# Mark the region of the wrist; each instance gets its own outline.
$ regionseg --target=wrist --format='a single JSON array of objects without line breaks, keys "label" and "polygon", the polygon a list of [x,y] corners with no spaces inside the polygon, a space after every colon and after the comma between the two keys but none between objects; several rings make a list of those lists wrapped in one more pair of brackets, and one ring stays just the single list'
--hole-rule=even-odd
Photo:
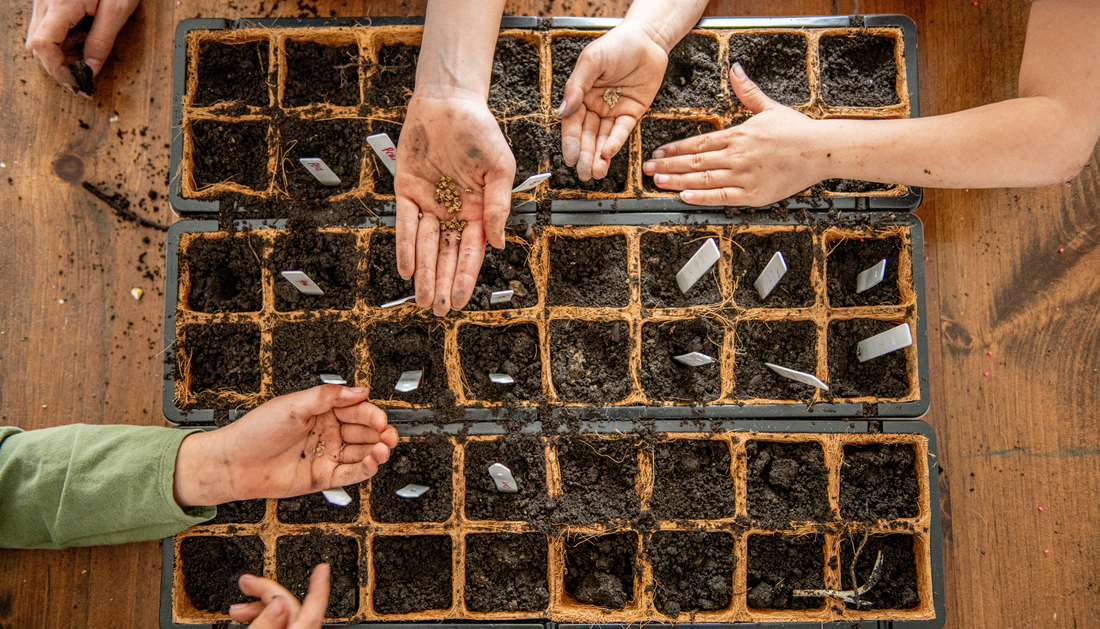
[{"label": "wrist", "polygon": [[173,481],[173,495],[179,506],[208,506],[220,504],[238,499],[233,494],[228,470],[222,468],[227,464],[225,457],[219,455],[217,431],[192,433],[184,438],[177,452]]},{"label": "wrist", "polygon": [[642,36],[653,43],[660,47],[667,56],[680,38],[670,31],[666,23],[660,22],[656,23],[643,17],[633,17],[628,14],[616,29],[623,29],[623,34],[632,33],[633,37]]}]

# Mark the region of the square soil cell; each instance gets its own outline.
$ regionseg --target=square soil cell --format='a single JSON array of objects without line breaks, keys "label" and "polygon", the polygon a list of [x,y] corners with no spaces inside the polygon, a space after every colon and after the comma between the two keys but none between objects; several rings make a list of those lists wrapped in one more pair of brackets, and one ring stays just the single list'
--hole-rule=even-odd
[{"label": "square soil cell", "polygon": [[[392,450],[389,463],[379,467],[379,472],[371,481],[370,505],[372,518],[377,522],[388,523],[411,522],[444,522],[452,516],[452,466],[454,447],[451,441],[439,435],[434,435],[414,441],[401,442]],[[418,498],[409,499],[398,496],[396,492],[410,484],[426,486],[430,489]]]},{"label": "square soil cell", "polygon": [[260,522],[266,515],[266,500],[256,499],[231,502],[217,505],[217,516],[205,523],[206,525],[227,524],[254,524]]},{"label": "square soil cell", "polygon": [[547,291],[547,306],[602,307],[626,307],[630,296],[627,273],[627,244],[624,235],[609,236],[580,238],[554,237],[549,240],[550,267]]},{"label": "square soil cell", "polygon": [[191,123],[193,146],[193,177],[198,190],[219,183],[235,183],[256,191],[267,190],[272,178],[268,168],[268,146],[269,124],[264,121],[225,122],[214,120],[196,120]]},{"label": "square soil cell", "polygon": [[275,395],[283,395],[321,385],[320,374],[338,374],[350,383],[354,383],[357,365],[355,349],[361,333],[349,322],[315,319],[310,321],[277,323],[272,330],[273,386]]},{"label": "square soil cell", "polygon": [[[807,104],[810,99],[810,91],[807,59],[808,55],[808,40],[805,36],[794,33],[747,33],[732,35],[729,41],[728,63],[731,68],[736,62],[741,64],[747,76],[756,83],[767,96],[784,105],[791,106]],[[735,94],[730,94],[735,104],[743,106]]]},{"label": "square soil cell", "polygon": [[654,533],[647,547],[648,554],[653,566],[653,577],[657,584],[654,600],[655,609],[674,619],[682,612],[715,611],[727,609],[731,603],[733,591],[732,583],[735,562],[733,539],[728,533],[689,532],[683,531],[659,531]]},{"label": "square soil cell", "polygon": [[747,591],[747,604],[750,609],[772,609],[795,610],[817,609],[825,605],[822,597],[794,597],[792,591],[824,589],[824,537],[815,534],[802,536],[768,535],[753,535],[748,538]]},{"label": "square soil cell", "polygon": [[827,105],[855,107],[879,107],[899,104],[900,100],[897,92],[897,69],[894,38],[856,32],[840,36],[822,36],[819,45],[819,54],[821,69],[821,97]]},{"label": "square soil cell", "polygon": [[502,36],[498,38],[493,60],[488,102],[489,109],[501,116],[512,116],[536,113],[541,107],[539,51],[537,46],[522,38],[511,36]]},{"label": "square soil cell", "polygon": [[787,528],[796,522],[821,522],[833,519],[828,497],[828,471],[825,466],[822,446],[816,442],[789,443],[752,440],[746,443],[747,465],[747,502],[750,519],[768,528]]},{"label": "square soil cell", "polygon": [[591,36],[581,35],[569,35],[552,37],[550,48],[550,52],[552,64],[552,84],[550,108],[556,110],[560,105],[564,96],[564,87],[575,67],[578,59],[584,48],[598,37],[602,35],[607,31],[593,31]]},{"label": "square soil cell", "polygon": [[416,69],[420,46],[397,43],[383,46],[378,50],[377,72],[368,81],[366,96],[366,103],[373,108],[386,108],[403,107],[407,105],[415,87]]},{"label": "square soil cell", "polygon": [[[678,119],[665,119],[646,117],[641,120],[641,155],[643,163],[651,158],[656,149],[670,143],[716,131],[722,128],[704,120]],[[649,192],[668,192],[675,193],[675,190],[667,190],[657,187],[653,181],[653,177],[642,173],[642,180],[643,189]]]},{"label": "square soil cell", "polygon": [[[479,276],[470,300],[463,310],[470,311],[505,310],[532,307],[538,303],[538,290],[529,265],[530,245],[526,242],[508,241],[504,250],[487,247]],[[490,303],[492,293],[500,290],[514,290],[511,301],[494,304]]]},{"label": "square soil cell", "polygon": [[[764,235],[749,233],[735,234],[732,238],[732,271],[736,286],[734,297],[736,304],[743,308],[800,308],[813,306],[816,299],[815,290],[811,280],[811,271],[815,263],[815,256],[812,237],[809,231],[779,231]],[[754,283],[777,251],[782,253],[788,270],[766,298],[761,300]]]},{"label": "square soil cell", "polygon": [[[901,241],[898,237],[880,238],[853,238],[828,242],[826,247],[825,272],[830,307],[847,307],[895,305],[900,303],[899,272]],[[886,270],[883,282],[861,293],[856,293],[858,275],[880,263],[884,258],[886,262]]]},{"label": "square soil cell", "polygon": [[[348,310],[352,308],[361,290],[358,269],[358,249],[355,235],[347,233],[309,231],[286,231],[276,237],[268,264],[274,276],[275,286],[275,309],[280,312],[326,310]],[[308,295],[300,292],[280,274],[288,269],[304,272],[325,293],[321,295]]]},{"label": "square soil cell", "polygon": [[[292,524],[325,523],[348,523],[357,521],[360,510],[360,498],[359,483],[343,488],[353,501],[348,506],[339,506],[329,503],[320,492],[312,493],[292,498],[277,500],[277,517],[280,522]],[[306,458],[311,456],[306,452]]]},{"label": "square soil cell", "polygon": [[[371,367],[370,388],[371,399],[403,401],[418,405],[430,405],[440,408],[454,407],[454,395],[448,387],[448,378],[444,358],[444,332],[443,326],[417,322],[393,323],[380,321],[371,325],[367,332],[367,341]],[[418,389],[410,392],[399,392],[394,389],[402,372],[423,370]]]},{"label": "square soil cell", "polygon": [[868,520],[914,518],[919,516],[919,487],[915,463],[916,455],[913,446],[906,444],[870,444],[845,446],[840,476],[841,482],[839,500],[841,516],[846,520]]},{"label": "square soil cell", "polygon": [[554,387],[559,397],[566,402],[615,403],[630,394],[632,388],[628,365],[631,348],[631,335],[630,324],[625,321],[594,322],[590,321],[554,320],[549,323],[551,368]]},{"label": "square soil cell", "polygon": [[577,438],[560,440],[557,445],[557,457],[561,475],[562,493],[555,516],[560,522],[578,524],[613,522],[629,517],[638,511],[639,503],[635,485],[638,472],[637,445],[634,441],[621,439],[594,439]]},{"label": "square soil cell", "polygon": [[717,263],[685,293],[681,292],[675,276],[711,237],[718,244],[718,237],[710,232],[671,232],[665,233],[649,232],[641,235],[640,242],[641,274],[641,294],[642,306],[646,308],[681,308],[702,305],[716,304],[722,301],[719,285],[719,267]]},{"label": "square soil cell", "polygon": [[[394,177],[369,146],[365,149],[374,180],[373,185],[374,195],[395,195]],[[394,146],[398,146],[402,127],[402,123],[374,120],[370,122],[370,135],[383,133],[387,134]]]},{"label": "square soil cell", "polygon": [[716,37],[695,33],[688,33],[669,53],[668,62],[663,81],[652,103],[652,109],[656,111],[682,109],[721,109],[727,101],[722,96],[722,70],[719,63],[719,43]]},{"label": "square soil cell", "polygon": [[879,192],[886,191],[892,188],[893,184],[847,179],[828,179],[821,182],[822,188],[827,191],[841,194],[862,193]]},{"label": "square soil cell", "polygon": [[264,40],[234,44],[206,41],[199,44],[198,81],[191,105],[198,107],[205,107],[221,103],[241,103],[245,105],[261,107],[267,106],[270,101],[268,86],[269,41]]},{"label": "square soil cell", "polygon": [[[699,318],[679,321],[645,323],[642,327],[642,352],[639,376],[640,383],[647,396],[654,401],[665,401],[683,404],[695,404],[715,400],[721,395],[722,383],[720,360],[725,331],[721,325],[709,319]],[[713,358],[715,362],[696,367],[682,364],[673,358],[697,351]]]},{"label": "square soil cell", "polygon": [[[465,446],[464,472],[466,485],[465,504],[465,517],[470,520],[529,521],[538,517],[538,509],[547,493],[545,461],[543,443],[537,436],[514,434],[508,434],[492,440],[482,441],[469,441]],[[499,463],[508,468],[516,482],[518,491],[513,493],[499,492],[487,469],[495,463]]]},{"label": "square soil cell", "polygon": [[593,178],[587,181],[580,180],[575,168],[567,165],[562,154],[562,133],[560,124],[554,124],[550,129],[550,139],[549,143],[551,180],[549,185],[552,190],[563,192],[584,192],[611,195],[624,192],[627,188],[629,165],[629,142],[625,143],[618,153],[611,159],[606,177],[599,179]]},{"label": "square soil cell", "polygon": [[277,581],[301,601],[308,593],[310,576],[315,566],[321,563],[329,563],[331,570],[329,599],[325,614],[327,618],[349,617],[357,613],[358,607],[360,572],[359,545],[356,538],[315,533],[305,535],[290,535],[279,537],[276,546]]},{"label": "square soil cell", "polygon": [[731,457],[728,445],[724,441],[676,439],[654,445],[654,486],[652,491],[651,508],[658,520],[713,519],[732,518],[735,514],[735,490],[731,469]]},{"label": "square soil cell", "polygon": [[180,555],[184,591],[197,610],[226,614],[231,605],[249,602],[255,599],[242,593],[238,585],[238,580],[244,573],[262,576],[264,544],[260,538],[252,536],[230,537],[197,536],[185,538],[180,544]]},{"label": "square soil cell", "polygon": [[204,391],[229,391],[241,394],[259,393],[260,387],[260,328],[252,324],[211,323],[204,325],[188,325],[183,330],[183,345],[188,353],[190,373],[192,377],[191,392],[198,393]]},{"label": "square soil cell", "polygon": [[316,42],[288,39],[285,44],[287,69],[287,75],[282,104],[287,107],[297,107],[321,103],[339,106],[356,106],[359,102],[359,50],[357,44],[331,46]]},{"label": "square soil cell", "polygon": [[588,535],[571,535],[565,539],[565,555],[566,573],[564,579],[564,589],[566,594],[577,602],[606,609],[623,609],[633,601],[635,573],[641,570],[636,564],[638,536],[634,531],[593,537]]},{"label": "square soil cell", "polygon": [[373,597],[373,610],[379,614],[401,614],[450,608],[452,604],[452,540],[449,536],[425,535],[421,536],[376,536],[373,540],[373,567],[375,578]]},{"label": "square soil cell", "polygon": [[851,398],[867,396],[882,398],[902,398],[910,393],[906,349],[896,350],[861,363],[856,355],[858,343],[897,326],[898,322],[867,319],[833,320],[828,325],[827,339],[830,393],[836,397]]},{"label": "square soil cell", "polygon": [[[542,389],[542,368],[537,327],[533,324],[519,324],[497,327],[493,327],[465,324],[458,329],[458,344],[465,384],[472,398],[479,401],[490,402],[545,399]],[[489,377],[490,373],[511,375],[515,384],[506,385],[493,383]]]},{"label": "square soil cell", "polygon": [[389,231],[373,231],[369,240],[367,279],[365,294],[367,306],[376,307],[416,294],[413,279],[405,280],[398,274],[396,255],[396,238],[394,233]]},{"label": "square soil cell", "polygon": [[[278,183],[285,184],[287,193],[294,199],[318,200],[345,193],[359,186],[368,126],[367,121],[354,119],[310,120],[288,118],[279,127],[282,147]],[[337,186],[327,186],[323,184],[300,162],[300,158],[320,158],[341,181]]]},{"label": "square soil cell", "polygon": [[779,375],[764,364],[769,363],[816,376],[817,366],[817,327],[813,321],[748,321],[737,322],[735,329],[735,395],[738,399],[809,400],[817,390],[813,387]]},{"label": "square soil cell", "polygon": [[259,311],[262,307],[262,277],[259,257],[263,250],[263,240],[256,234],[213,238],[201,237],[191,240],[180,257],[181,270],[189,276],[190,287],[184,301],[187,308],[199,312],[210,313]]},{"label": "square soil cell", "polygon": [[471,534],[466,536],[465,579],[465,599],[467,610],[474,612],[488,612],[511,611],[536,612],[546,609],[549,603],[547,563],[548,545],[547,536],[542,533]]},{"label": "square soil cell", "polygon": [[[864,543],[862,538],[842,539],[839,558],[842,590],[854,590],[851,575],[853,549],[863,545],[855,562],[855,578],[860,586],[864,585],[871,576],[880,551],[884,557],[878,580],[861,598],[872,603],[859,609],[911,609],[919,606],[921,602],[917,580],[916,558],[914,550],[914,537],[908,534],[870,535]],[[849,610],[858,608],[849,603],[844,604]]]},{"label": "square soil cell", "polygon": [[544,172],[543,167],[551,149],[550,135],[546,128],[536,120],[530,119],[519,119],[506,122],[497,122],[512,151],[516,164],[516,171],[512,187],[517,187],[530,177]]}]

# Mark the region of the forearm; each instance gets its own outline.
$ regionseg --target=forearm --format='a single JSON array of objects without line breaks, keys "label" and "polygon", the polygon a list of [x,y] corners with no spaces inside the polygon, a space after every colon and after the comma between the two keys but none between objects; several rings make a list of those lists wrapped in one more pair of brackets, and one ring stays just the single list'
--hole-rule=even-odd
[{"label": "forearm", "polygon": [[431,0],[427,10],[423,39],[417,69],[416,92],[435,97],[447,97],[457,93],[471,93],[487,99],[494,53],[505,0]]},{"label": "forearm", "polygon": [[641,28],[668,53],[691,29],[698,21],[708,3],[708,0],[636,0],[631,6],[624,19],[624,24],[636,25]]}]

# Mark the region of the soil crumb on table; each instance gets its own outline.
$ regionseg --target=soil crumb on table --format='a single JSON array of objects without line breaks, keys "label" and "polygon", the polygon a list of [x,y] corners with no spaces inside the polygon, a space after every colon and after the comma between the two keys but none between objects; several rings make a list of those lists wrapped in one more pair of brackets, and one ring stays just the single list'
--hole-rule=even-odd
[{"label": "soil crumb on table", "polygon": [[631,440],[619,439],[575,438],[560,440],[557,445],[557,453],[561,476],[562,490],[554,516],[557,521],[570,524],[613,523],[628,519],[638,512],[639,505],[635,487],[635,480],[639,470],[638,463],[637,444]]},{"label": "soil crumb on table", "polygon": [[284,91],[283,104],[288,107],[296,107],[319,103],[325,103],[337,106],[353,106],[359,104],[359,54],[358,45],[330,46],[316,42],[288,39],[285,44],[287,77]]},{"label": "soil crumb on table", "polygon": [[741,321],[736,324],[735,397],[742,399],[810,400],[816,391],[815,387],[780,376],[764,364],[769,363],[815,375],[817,370],[817,327],[813,321]]},{"label": "soil crumb on table", "polygon": [[260,258],[263,250],[263,240],[255,235],[244,235],[219,238],[203,238],[192,240],[180,257],[181,275],[188,275],[190,283],[189,290],[183,301],[187,307],[197,312],[211,313],[232,312],[258,312],[262,306],[262,292]]},{"label": "soil crumb on table", "polygon": [[[808,40],[805,36],[794,33],[739,33],[731,36],[729,44],[728,64],[740,63],[749,79],[753,80],[768,97],[784,105],[791,106],[807,104],[810,99],[809,77],[807,67],[807,56]],[[735,94],[729,95],[736,105],[743,106]]]},{"label": "soil crumb on table", "polygon": [[840,475],[841,481],[839,501],[841,514],[845,520],[866,520],[914,518],[919,516],[919,488],[915,463],[915,452],[913,446],[906,444],[872,444],[864,446],[845,446],[843,462]]},{"label": "soil crumb on table", "polygon": [[726,108],[726,99],[722,98],[722,79],[718,56],[719,43],[716,37],[697,33],[689,33],[669,52],[667,66],[662,84],[654,99],[651,107],[655,110],[694,109],[714,110]]},{"label": "soil crumb on table", "polygon": [[658,520],[705,519],[729,518],[735,516],[735,499],[729,447],[725,441],[675,439],[654,445],[653,463],[654,467],[654,486],[652,491],[651,508]]},{"label": "soil crumb on table", "polygon": [[255,41],[238,44],[229,44],[212,41],[204,41],[199,46],[197,87],[192,102],[195,107],[206,107],[221,103],[239,103],[251,106],[264,107],[270,104],[268,82],[269,45],[267,41]]},{"label": "soil crumb on table", "polygon": [[551,306],[604,307],[625,307],[629,299],[627,271],[626,239],[620,235],[582,238],[558,237],[552,238],[549,243],[550,257],[547,304]]},{"label": "soil crumb on table", "polygon": [[[474,400],[489,402],[544,399],[542,388],[542,368],[537,327],[533,324],[519,324],[497,327],[490,327],[468,324],[460,326],[458,333],[458,343],[465,384]],[[489,379],[490,373],[510,375],[515,382],[509,385],[497,384]]]},{"label": "soil crumb on table", "polygon": [[[721,325],[709,319],[700,318],[669,322],[649,322],[642,325],[642,352],[639,379],[647,397],[652,401],[669,401],[685,404],[693,404],[716,400],[721,393],[722,383],[720,368],[721,353],[725,332]],[[698,352],[714,358],[715,362],[696,367],[682,364],[673,357]]]},{"label": "soil crumb on table", "polygon": [[242,593],[238,586],[238,578],[244,574],[262,575],[263,571],[263,543],[259,537],[223,537],[199,536],[185,538],[180,545],[180,559],[182,563],[183,589],[197,610],[227,613],[231,605],[258,600]]},{"label": "soil crumb on table", "polygon": [[803,536],[767,535],[753,535],[748,538],[747,595],[747,604],[750,609],[775,609],[796,610],[817,609],[823,607],[824,599],[819,597],[793,597],[793,590],[824,589],[824,538],[816,534]]},{"label": "soil crumb on table", "polygon": [[857,32],[840,36],[823,36],[818,44],[821,68],[821,97],[829,106],[878,107],[900,104],[897,89],[897,76],[898,72],[895,55],[895,39]]},{"label": "soil crumb on table", "polygon": [[632,391],[628,365],[631,342],[630,323],[623,321],[596,322],[576,320],[554,320],[549,323],[551,362],[553,383],[558,396],[567,402],[613,403],[626,397]]},{"label": "soil crumb on table", "polygon": [[657,585],[654,600],[655,608],[674,619],[682,612],[715,611],[729,608],[732,599],[733,589],[732,584],[735,559],[732,537],[728,533],[715,532],[660,531],[653,534],[647,550],[653,565],[653,577]]},{"label": "soil crumb on table", "polygon": [[329,563],[331,570],[329,599],[325,614],[327,618],[349,617],[355,614],[358,608],[360,572],[359,565],[359,544],[355,538],[312,532],[306,535],[286,535],[279,537],[276,546],[277,582],[302,601],[308,592],[310,576],[315,566],[321,563]]},{"label": "soil crumb on table", "polygon": [[641,292],[642,306],[646,308],[679,308],[720,303],[722,298],[719,286],[719,263],[713,266],[685,293],[681,291],[676,280],[677,274],[711,237],[718,245],[720,238],[712,232],[695,232],[643,233],[640,239],[641,281]]},{"label": "soil crumb on table", "polygon": [[[465,447],[464,473],[466,486],[465,505],[465,516],[471,520],[524,521],[538,521],[547,494],[545,461],[542,441],[538,437],[529,435],[507,434],[492,440],[468,442]],[[504,493],[498,491],[487,469],[496,462],[508,467],[516,483],[518,491],[514,493]]]},{"label": "soil crumb on table", "polygon": [[[884,555],[879,579],[873,587],[861,597],[872,604],[858,609],[911,609],[920,605],[921,601],[918,588],[914,549],[914,537],[907,534],[875,535],[868,537],[855,563],[855,575],[859,585],[865,584],[872,573],[879,551]],[[857,549],[863,541],[860,536],[851,540],[842,538],[840,546],[841,585],[843,590],[853,590],[851,571],[854,544]],[[853,605],[845,603],[847,609],[856,609]]]},{"label": "soil crumb on table", "polygon": [[622,609],[634,599],[635,560],[638,541],[637,533],[626,532],[595,537],[569,536],[565,542],[565,557],[566,571],[564,586],[566,594],[578,602],[608,609]]},{"label": "soil crumb on table", "polygon": [[839,397],[853,397],[872,396],[882,398],[898,398],[906,396],[910,390],[906,349],[898,350],[860,363],[856,354],[858,343],[897,326],[899,322],[864,319],[834,320],[829,323],[827,336],[830,394]]},{"label": "soil crumb on table", "polygon": [[467,609],[477,612],[512,611],[536,612],[546,609],[549,603],[549,591],[547,577],[547,560],[548,544],[546,535],[539,533],[526,533],[520,534],[504,533],[500,534],[474,534],[466,536],[465,581],[465,597]]},{"label": "soil crumb on table", "polygon": [[[388,464],[379,467],[379,472],[371,481],[370,503],[372,520],[385,523],[408,522],[444,522],[452,516],[452,483],[451,474],[454,446],[449,440],[439,435],[430,435],[423,439],[400,443],[393,449]],[[431,488],[418,498],[408,499],[397,496],[396,491],[410,484],[426,486]]]},{"label": "soil crumb on table", "polygon": [[375,578],[373,602],[374,612],[381,614],[401,614],[431,610],[449,609],[452,604],[452,547],[451,538],[447,536],[426,535],[422,536],[375,536],[373,542],[373,567]]},{"label": "soil crumb on table", "polygon": [[751,519],[768,528],[789,528],[794,522],[822,522],[832,519],[828,498],[828,471],[824,463],[824,453],[821,445],[815,442],[789,443],[749,440],[746,445],[747,462],[747,494],[748,512]]}]

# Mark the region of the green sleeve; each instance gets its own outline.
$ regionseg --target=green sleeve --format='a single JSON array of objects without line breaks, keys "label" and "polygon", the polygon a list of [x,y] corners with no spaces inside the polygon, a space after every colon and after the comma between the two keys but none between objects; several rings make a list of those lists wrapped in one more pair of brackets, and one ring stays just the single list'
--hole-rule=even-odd
[{"label": "green sleeve", "polygon": [[193,431],[147,426],[97,426],[79,424],[25,432],[12,428],[0,428],[0,548],[57,548],[125,543],[166,537],[216,516],[215,507],[179,507],[172,494],[176,455],[182,440]]}]

